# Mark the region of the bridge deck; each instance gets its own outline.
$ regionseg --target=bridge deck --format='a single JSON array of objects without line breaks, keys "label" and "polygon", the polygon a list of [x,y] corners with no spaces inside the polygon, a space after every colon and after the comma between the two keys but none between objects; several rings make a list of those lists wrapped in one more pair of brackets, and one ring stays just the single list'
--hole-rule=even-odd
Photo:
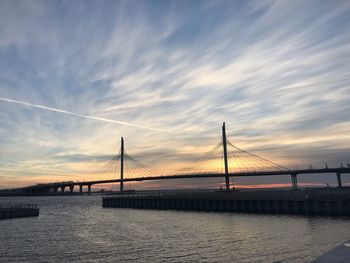
[{"label": "bridge deck", "polygon": [[[200,174],[178,174],[174,175],[154,176],[148,176],[131,178],[119,179],[113,179],[93,181],[76,181],[78,182],[71,181],[55,183],[41,184],[21,188],[21,190],[27,191],[28,190],[32,190],[49,189],[62,187],[81,186],[89,186],[97,184],[120,183],[121,181],[126,182],[134,182],[147,181],[162,180],[179,179],[202,178],[218,178],[226,176],[222,173],[204,173]],[[338,174],[350,173],[350,168],[325,168],[323,169],[307,169],[297,170],[275,171],[249,172],[229,173],[229,177],[243,177],[266,176],[271,176],[307,174],[337,173]]]}]

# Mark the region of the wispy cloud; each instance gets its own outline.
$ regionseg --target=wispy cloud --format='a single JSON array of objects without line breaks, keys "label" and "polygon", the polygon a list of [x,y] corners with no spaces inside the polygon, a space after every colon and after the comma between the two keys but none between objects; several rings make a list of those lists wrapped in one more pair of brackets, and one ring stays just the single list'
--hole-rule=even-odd
[{"label": "wispy cloud", "polygon": [[22,101],[16,100],[0,97],[1,101],[13,103],[27,106],[40,109],[56,112],[70,115],[83,118],[99,121],[116,124],[120,125],[124,125],[138,128],[142,129],[146,129],[154,131],[161,132],[165,130],[148,127],[136,124],[126,122],[118,121],[110,119],[93,116],[82,114],[72,112],[60,109],[30,103]]},{"label": "wispy cloud", "polygon": [[[47,1],[0,1],[0,76],[0,157],[3,162],[31,165],[43,171],[50,168],[77,171],[85,168],[72,157],[113,155],[118,149],[119,137],[124,135],[128,152],[154,166],[163,168],[181,166],[208,150],[220,140],[220,124],[226,120],[228,136],[234,144],[276,161],[293,166],[311,162],[327,163],[335,165],[349,157],[350,129],[350,43],[349,21],[350,5],[347,1],[337,1],[331,4],[321,0],[299,1],[169,1],[136,3],[132,1],[73,1],[69,2]],[[25,174],[18,167],[17,174]],[[89,169],[95,165],[84,164]]]}]

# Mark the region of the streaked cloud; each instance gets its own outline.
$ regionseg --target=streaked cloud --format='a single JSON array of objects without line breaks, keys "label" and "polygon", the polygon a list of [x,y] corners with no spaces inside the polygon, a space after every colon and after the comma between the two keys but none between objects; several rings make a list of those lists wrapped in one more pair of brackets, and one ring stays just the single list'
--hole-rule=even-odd
[{"label": "streaked cloud", "polygon": [[70,115],[83,118],[99,121],[111,123],[120,125],[124,125],[142,129],[146,129],[154,131],[159,131],[157,132],[164,131],[158,129],[144,126],[131,123],[118,121],[99,117],[82,114],[72,112],[60,109],[45,106],[41,105],[33,104],[27,102],[21,101],[5,98],[0,97],[0,101],[3,101],[22,105],[40,109],[56,112]]},{"label": "streaked cloud", "polygon": [[0,78],[0,162],[13,164],[9,178],[8,166],[0,165],[0,175],[8,185],[26,182],[26,171],[43,173],[37,179],[57,180],[59,174],[76,174],[78,178],[79,171],[89,171],[103,162],[103,158],[97,158],[97,162],[82,161],[83,156],[112,156],[119,151],[119,137],[124,135],[128,152],[150,165],[169,170],[187,163],[211,148],[220,140],[220,124],[226,120],[229,138],[234,144],[291,167],[306,166],[311,162],[334,165],[349,161],[350,107],[350,37],[349,26],[350,4],[346,1],[233,1],[145,1],[136,3],[132,1],[4,1],[0,3]]}]

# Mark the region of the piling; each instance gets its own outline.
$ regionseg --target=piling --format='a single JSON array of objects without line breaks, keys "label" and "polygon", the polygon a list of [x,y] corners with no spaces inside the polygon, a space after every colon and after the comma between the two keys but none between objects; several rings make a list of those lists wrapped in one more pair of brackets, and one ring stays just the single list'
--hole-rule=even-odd
[{"label": "piling", "polygon": [[35,205],[1,205],[0,210],[0,220],[5,219],[9,219],[27,217],[32,217],[39,216],[39,208]]},{"label": "piling", "polygon": [[171,210],[184,210],[197,211],[220,212],[275,214],[290,214],[313,215],[338,216],[350,216],[350,188],[344,188],[320,189],[276,190],[234,191],[222,191],[207,193],[176,194],[148,195],[123,195],[103,198],[103,207],[108,208],[123,208],[146,209]]}]

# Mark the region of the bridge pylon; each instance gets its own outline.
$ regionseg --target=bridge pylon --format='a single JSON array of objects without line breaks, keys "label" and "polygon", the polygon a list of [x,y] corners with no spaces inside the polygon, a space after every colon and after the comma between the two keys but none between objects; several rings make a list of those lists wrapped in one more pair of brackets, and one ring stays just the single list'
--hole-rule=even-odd
[{"label": "bridge pylon", "polygon": [[124,181],[123,183],[124,167],[124,140],[122,136],[121,139],[121,146],[120,155],[121,153],[120,158],[120,192],[123,192],[123,185]]},{"label": "bridge pylon", "polygon": [[229,176],[228,162],[227,145],[226,130],[225,126],[225,122],[223,122],[222,128],[223,152],[224,163],[225,173],[225,178],[226,190],[228,190],[230,189]]}]

